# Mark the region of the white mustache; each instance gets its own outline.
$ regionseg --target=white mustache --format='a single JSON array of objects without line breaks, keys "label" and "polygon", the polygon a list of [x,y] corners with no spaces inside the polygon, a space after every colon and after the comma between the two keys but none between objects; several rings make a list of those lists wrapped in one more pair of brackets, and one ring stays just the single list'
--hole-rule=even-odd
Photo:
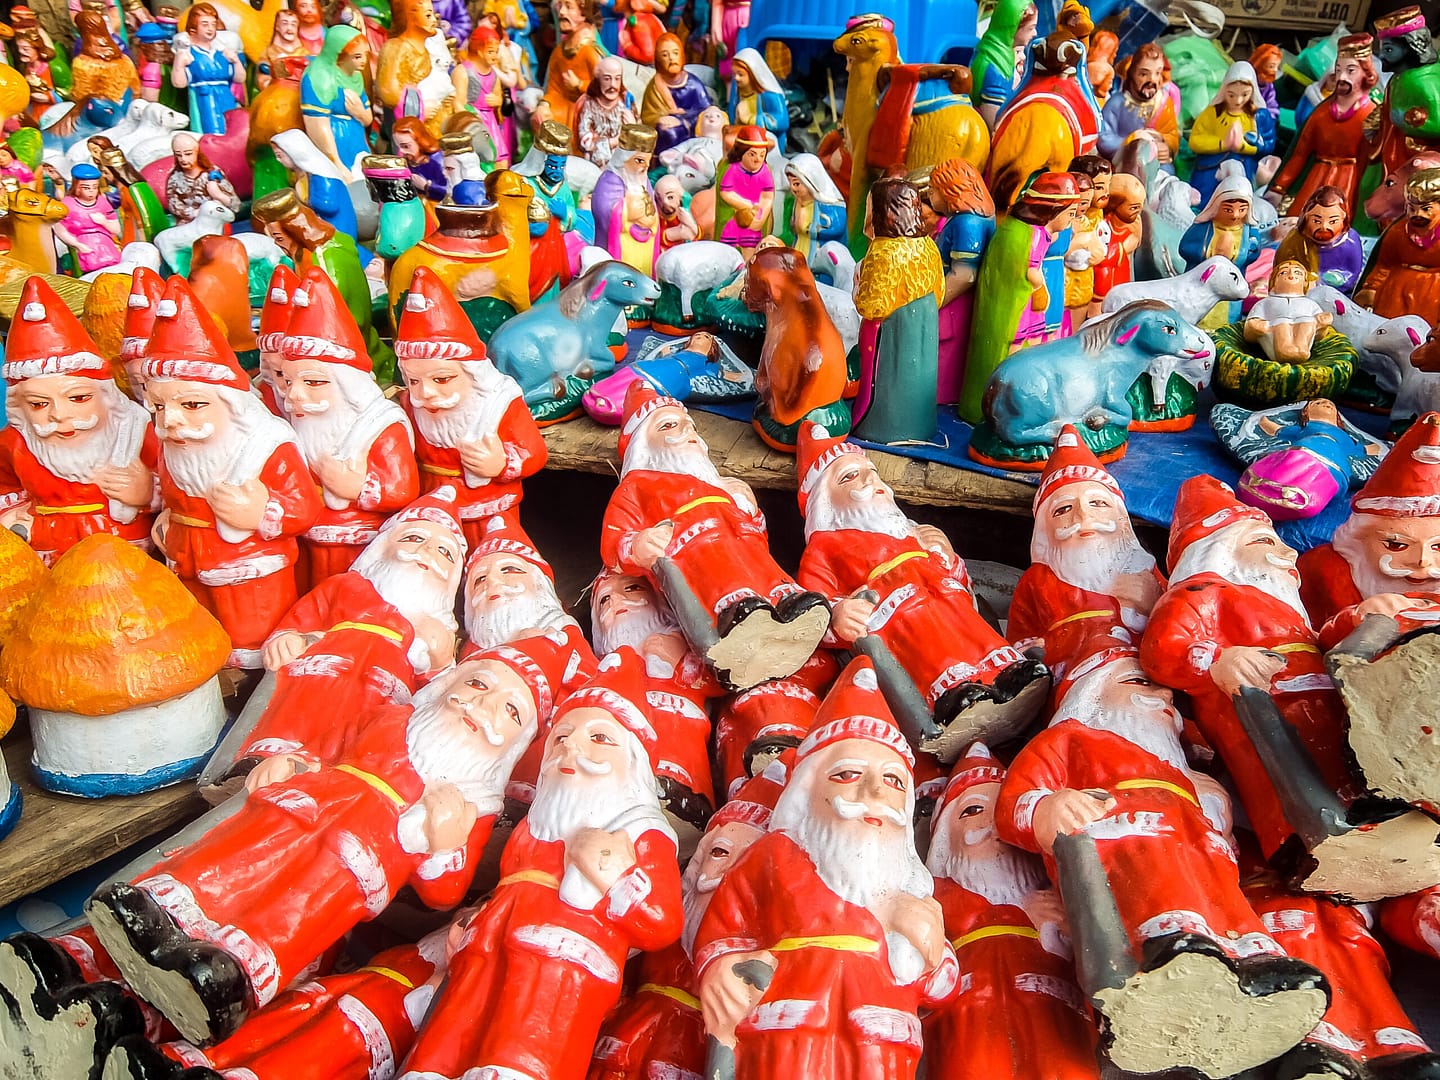
[{"label": "white mustache", "polygon": [[855,820],[865,817],[877,817],[903,828],[908,824],[908,818],[901,812],[885,805],[873,806],[865,802],[851,801],[840,796],[836,796],[830,801],[838,816],[845,820]]},{"label": "white mustache", "polygon": [[723,877],[710,877],[702,875],[695,880],[695,892],[699,894],[704,894],[712,892],[721,884]]},{"label": "white mustache", "polygon": [[967,830],[964,834],[964,841],[967,846],[977,845],[993,838],[996,834],[993,826],[987,826],[979,829]]},{"label": "white mustache", "polygon": [[[87,419],[77,418],[71,422],[71,426],[74,431],[79,432],[93,430],[100,422],[100,416],[93,416]],[[47,425],[37,424],[33,425],[35,433],[41,437],[47,437],[59,429],[59,422]]]},{"label": "white mustache", "polygon": [[609,762],[597,762],[584,755],[577,755],[575,761],[581,771],[593,776],[608,775],[614,770]]},{"label": "white mustache", "polygon": [[1428,569],[1419,568],[1412,570],[1393,567],[1393,555],[1387,554],[1380,557],[1379,562],[1379,569],[1387,576],[1398,578],[1418,577],[1423,576],[1432,580],[1440,580],[1440,567],[1435,567]]},{"label": "white mustache", "polygon": [[1115,533],[1118,528],[1118,521],[1098,522],[1080,522],[1057,529],[1055,533],[1056,540],[1064,540],[1087,528],[1098,533]]},{"label": "white mustache", "polygon": [[461,698],[457,695],[451,694],[448,698],[449,703],[464,715],[475,723],[480,733],[491,747],[503,746],[504,738],[494,727],[488,717],[482,716],[477,717],[473,714],[470,701]]},{"label": "white mustache", "polygon": [[411,397],[412,403],[417,407],[429,408],[442,410],[456,407],[462,401],[462,394],[458,392],[449,396],[428,402],[422,401],[412,392]]},{"label": "white mustache", "polygon": [[889,489],[878,485],[862,489],[851,489],[848,493],[850,499],[859,502],[867,502],[877,497],[883,492],[889,494]]},{"label": "white mustache", "polygon": [[677,447],[689,443],[693,436],[692,434],[679,434],[677,435],[668,435],[664,437],[663,444],[668,447]]},{"label": "white mustache", "polygon": [[1295,560],[1293,556],[1289,557],[1275,553],[1267,553],[1265,558],[1270,565],[1287,570],[1295,569]]},{"label": "white mustache", "polygon": [[215,433],[215,426],[211,423],[207,422],[198,428],[177,428],[173,432],[168,429],[162,429],[160,433],[163,438],[168,440],[195,441],[203,441],[210,438]]},{"label": "white mustache", "polygon": [[327,401],[321,401],[302,404],[297,406],[292,406],[292,408],[302,414],[311,415],[316,415],[323,414],[329,411],[331,407],[331,403]]}]

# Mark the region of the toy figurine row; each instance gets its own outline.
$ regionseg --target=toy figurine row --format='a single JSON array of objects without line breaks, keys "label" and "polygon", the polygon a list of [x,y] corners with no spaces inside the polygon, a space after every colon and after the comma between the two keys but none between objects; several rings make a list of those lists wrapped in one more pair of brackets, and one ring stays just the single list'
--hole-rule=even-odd
[{"label": "toy figurine row", "polygon": [[[0,657],[3,687],[30,708],[47,774],[112,774],[142,735],[193,770],[193,740],[217,737],[193,707],[121,720],[127,743],[97,739],[124,705],[193,693],[225,660],[223,625],[292,573],[293,547],[260,552],[286,526],[289,477],[324,443],[327,463],[300,485],[332,515],[309,527],[311,588],[272,621],[257,651],[268,673],[200,780],[218,807],[98,888],[78,929],[0,942],[7,1073],[48,1078],[371,1077],[913,1076],[923,1052],[928,1076],[1100,1077],[1102,1068],[1223,1078],[1273,1063],[1274,1075],[1426,1080],[1440,1067],[1389,988],[1386,960],[1355,901],[1376,901],[1389,936],[1438,960],[1440,763],[1429,735],[1440,413],[1421,417],[1365,484],[1335,541],[1297,561],[1263,514],[1205,475],[1181,486],[1164,576],[1135,536],[1120,488],[1073,428],[1063,429],[1036,493],[1033,547],[1002,637],[979,615],[964,564],[941,531],[907,519],[860,446],[806,423],[796,467],[807,545],[794,578],[775,565],[752,492],[717,472],[682,403],[633,385],[622,416],[619,483],[604,517],[587,644],[514,514],[527,419],[449,295],[423,270],[412,285],[398,346],[427,494],[402,478],[371,484],[364,439],[407,442],[408,424],[357,365],[359,333],[313,333],[343,307],[321,273],[302,282],[270,364],[294,431],[238,384],[222,339],[208,339],[183,282],[165,286],[140,369],[162,438],[150,457],[166,507],[155,535],[180,581],[99,521],[145,501],[112,485],[123,466],[103,465],[95,506],[33,507],[93,532],[44,569],[2,544],[9,630]],[[65,316],[27,308],[44,354],[6,357],[21,426],[10,450],[107,447],[98,417],[132,413]],[[349,931],[376,918],[412,936],[378,953],[352,940],[363,967],[336,962]],[[418,941],[404,887],[444,916]],[[30,403],[61,380],[69,389],[41,411]],[[468,641],[454,664],[458,594]],[[23,303],[46,304],[46,285],[32,280]],[[1236,797],[1251,831],[1232,832]]]}]

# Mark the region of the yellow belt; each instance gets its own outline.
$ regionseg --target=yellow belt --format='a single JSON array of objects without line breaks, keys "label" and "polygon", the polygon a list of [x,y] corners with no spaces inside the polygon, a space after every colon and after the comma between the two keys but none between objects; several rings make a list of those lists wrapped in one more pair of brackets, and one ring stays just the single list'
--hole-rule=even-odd
[{"label": "yellow belt", "polygon": [[958,950],[969,944],[990,938],[1014,936],[1034,940],[1039,940],[1040,935],[1038,930],[1028,926],[1002,925],[992,925],[979,928],[951,941],[952,947]]},{"label": "yellow belt", "polygon": [[1402,268],[1417,272],[1434,273],[1438,268],[1434,266],[1426,266],[1414,264],[1402,264]]},{"label": "yellow belt", "polygon": [[172,512],[170,518],[171,522],[198,528],[215,528],[214,523],[205,521],[200,519]]},{"label": "yellow belt", "polygon": [[386,782],[380,778],[370,773],[347,764],[336,765],[337,770],[354,776],[362,780],[395,804],[401,807],[406,806],[406,801]]},{"label": "yellow belt", "polygon": [[450,477],[458,477],[462,475],[461,470],[453,469],[431,464],[421,463],[419,467],[421,471],[434,475]]},{"label": "yellow belt", "polygon": [[408,989],[414,989],[414,983],[403,975],[389,968],[378,966],[366,966],[357,970],[361,972],[369,972],[378,974],[400,984]]},{"label": "yellow belt", "polygon": [[1270,647],[1270,651],[1283,654],[1294,653],[1308,653],[1319,654],[1321,650],[1316,645],[1309,643],[1301,643],[1297,642],[1278,645]]},{"label": "yellow belt", "polygon": [[333,625],[328,632],[333,632],[350,629],[378,635],[397,643],[403,642],[403,635],[393,629],[379,625],[352,621],[345,621]]},{"label": "yellow belt", "polygon": [[1347,165],[1354,165],[1358,162],[1356,158],[1340,158],[1318,157],[1315,160],[1323,164],[1332,166]]},{"label": "yellow belt", "polygon": [[1198,807],[1199,803],[1195,796],[1184,788],[1171,782],[1157,779],[1130,779],[1121,781],[1113,785],[1116,791],[1154,789],[1165,790],[1180,796]]},{"label": "yellow belt", "polygon": [[501,879],[496,886],[497,889],[507,885],[523,883],[533,883],[558,890],[560,883],[555,876],[546,872],[537,870],[524,870],[509,875]]},{"label": "yellow belt", "polygon": [[913,559],[928,557],[929,552],[924,550],[905,552],[879,565],[869,572],[866,579],[867,584],[873,583],[877,579],[902,564]]},{"label": "yellow belt", "polygon": [[678,517],[699,506],[712,503],[732,505],[731,500],[723,496],[715,495],[709,495],[697,498],[681,506],[673,513],[673,517]]},{"label": "yellow belt", "polygon": [[879,951],[879,943],[872,939],[856,935],[827,935],[823,936],[797,937],[783,939],[771,946],[769,951],[776,952],[796,951],[807,948],[821,948],[842,951],[862,953],[871,953]]},{"label": "yellow belt", "polygon": [[104,505],[91,503],[60,507],[46,506],[34,506],[33,512],[40,515],[70,514],[71,515],[104,512]]},{"label": "yellow belt", "polygon": [[655,993],[668,997],[693,1010],[699,1011],[701,1007],[699,999],[693,995],[677,987],[646,983],[638,988],[637,993]]},{"label": "yellow belt", "polygon": [[1069,623],[1086,619],[1105,617],[1113,617],[1115,613],[1110,610],[1100,610],[1096,609],[1076,612],[1057,621],[1048,628],[1047,632],[1052,631]]}]

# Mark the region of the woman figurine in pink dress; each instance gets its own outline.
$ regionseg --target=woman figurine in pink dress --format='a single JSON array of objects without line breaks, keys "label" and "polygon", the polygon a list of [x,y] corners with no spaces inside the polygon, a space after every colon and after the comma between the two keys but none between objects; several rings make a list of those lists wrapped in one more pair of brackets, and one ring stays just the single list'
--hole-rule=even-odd
[{"label": "woman figurine in pink dress", "polygon": [[718,239],[737,248],[747,259],[768,231],[775,190],[773,176],[765,161],[771,144],[765,132],[757,126],[747,125],[739,129],[718,182],[715,225]]},{"label": "woman figurine in pink dress", "polygon": [[94,164],[80,163],[73,168],[70,192],[62,201],[70,213],[54,228],[56,236],[74,252],[81,275],[119,263],[121,256],[117,242],[123,233],[117,211],[101,194],[101,172]]},{"label": "woman figurine in pink dress", "polygon": [[495,147],[496,163],[501,168],[507,168],[515,153],[515,132],[512,118],[504,114],[506,89],[513,89],[517,80],[515,74],[506,71],[500,63],[501,36],[489,22],[482,21],[470,35],[468,46],[453,69],[453,77],[458,102],[480,118]]}]

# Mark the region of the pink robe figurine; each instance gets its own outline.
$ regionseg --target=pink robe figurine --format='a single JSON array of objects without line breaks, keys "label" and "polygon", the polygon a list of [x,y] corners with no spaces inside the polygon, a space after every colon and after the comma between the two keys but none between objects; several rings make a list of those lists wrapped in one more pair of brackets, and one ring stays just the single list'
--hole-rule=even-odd
[{"label": "pink robe figurine", "polygon": [[100,171],[95,165],[83,163],[73,168],[71,191],[62,201],[69,213],[55,228],[56,235],[74,252],[79,272],[85,274],[120,262],[120,250],[117,242],[121,234],[121,227],[117,211],[100,194]]}]

